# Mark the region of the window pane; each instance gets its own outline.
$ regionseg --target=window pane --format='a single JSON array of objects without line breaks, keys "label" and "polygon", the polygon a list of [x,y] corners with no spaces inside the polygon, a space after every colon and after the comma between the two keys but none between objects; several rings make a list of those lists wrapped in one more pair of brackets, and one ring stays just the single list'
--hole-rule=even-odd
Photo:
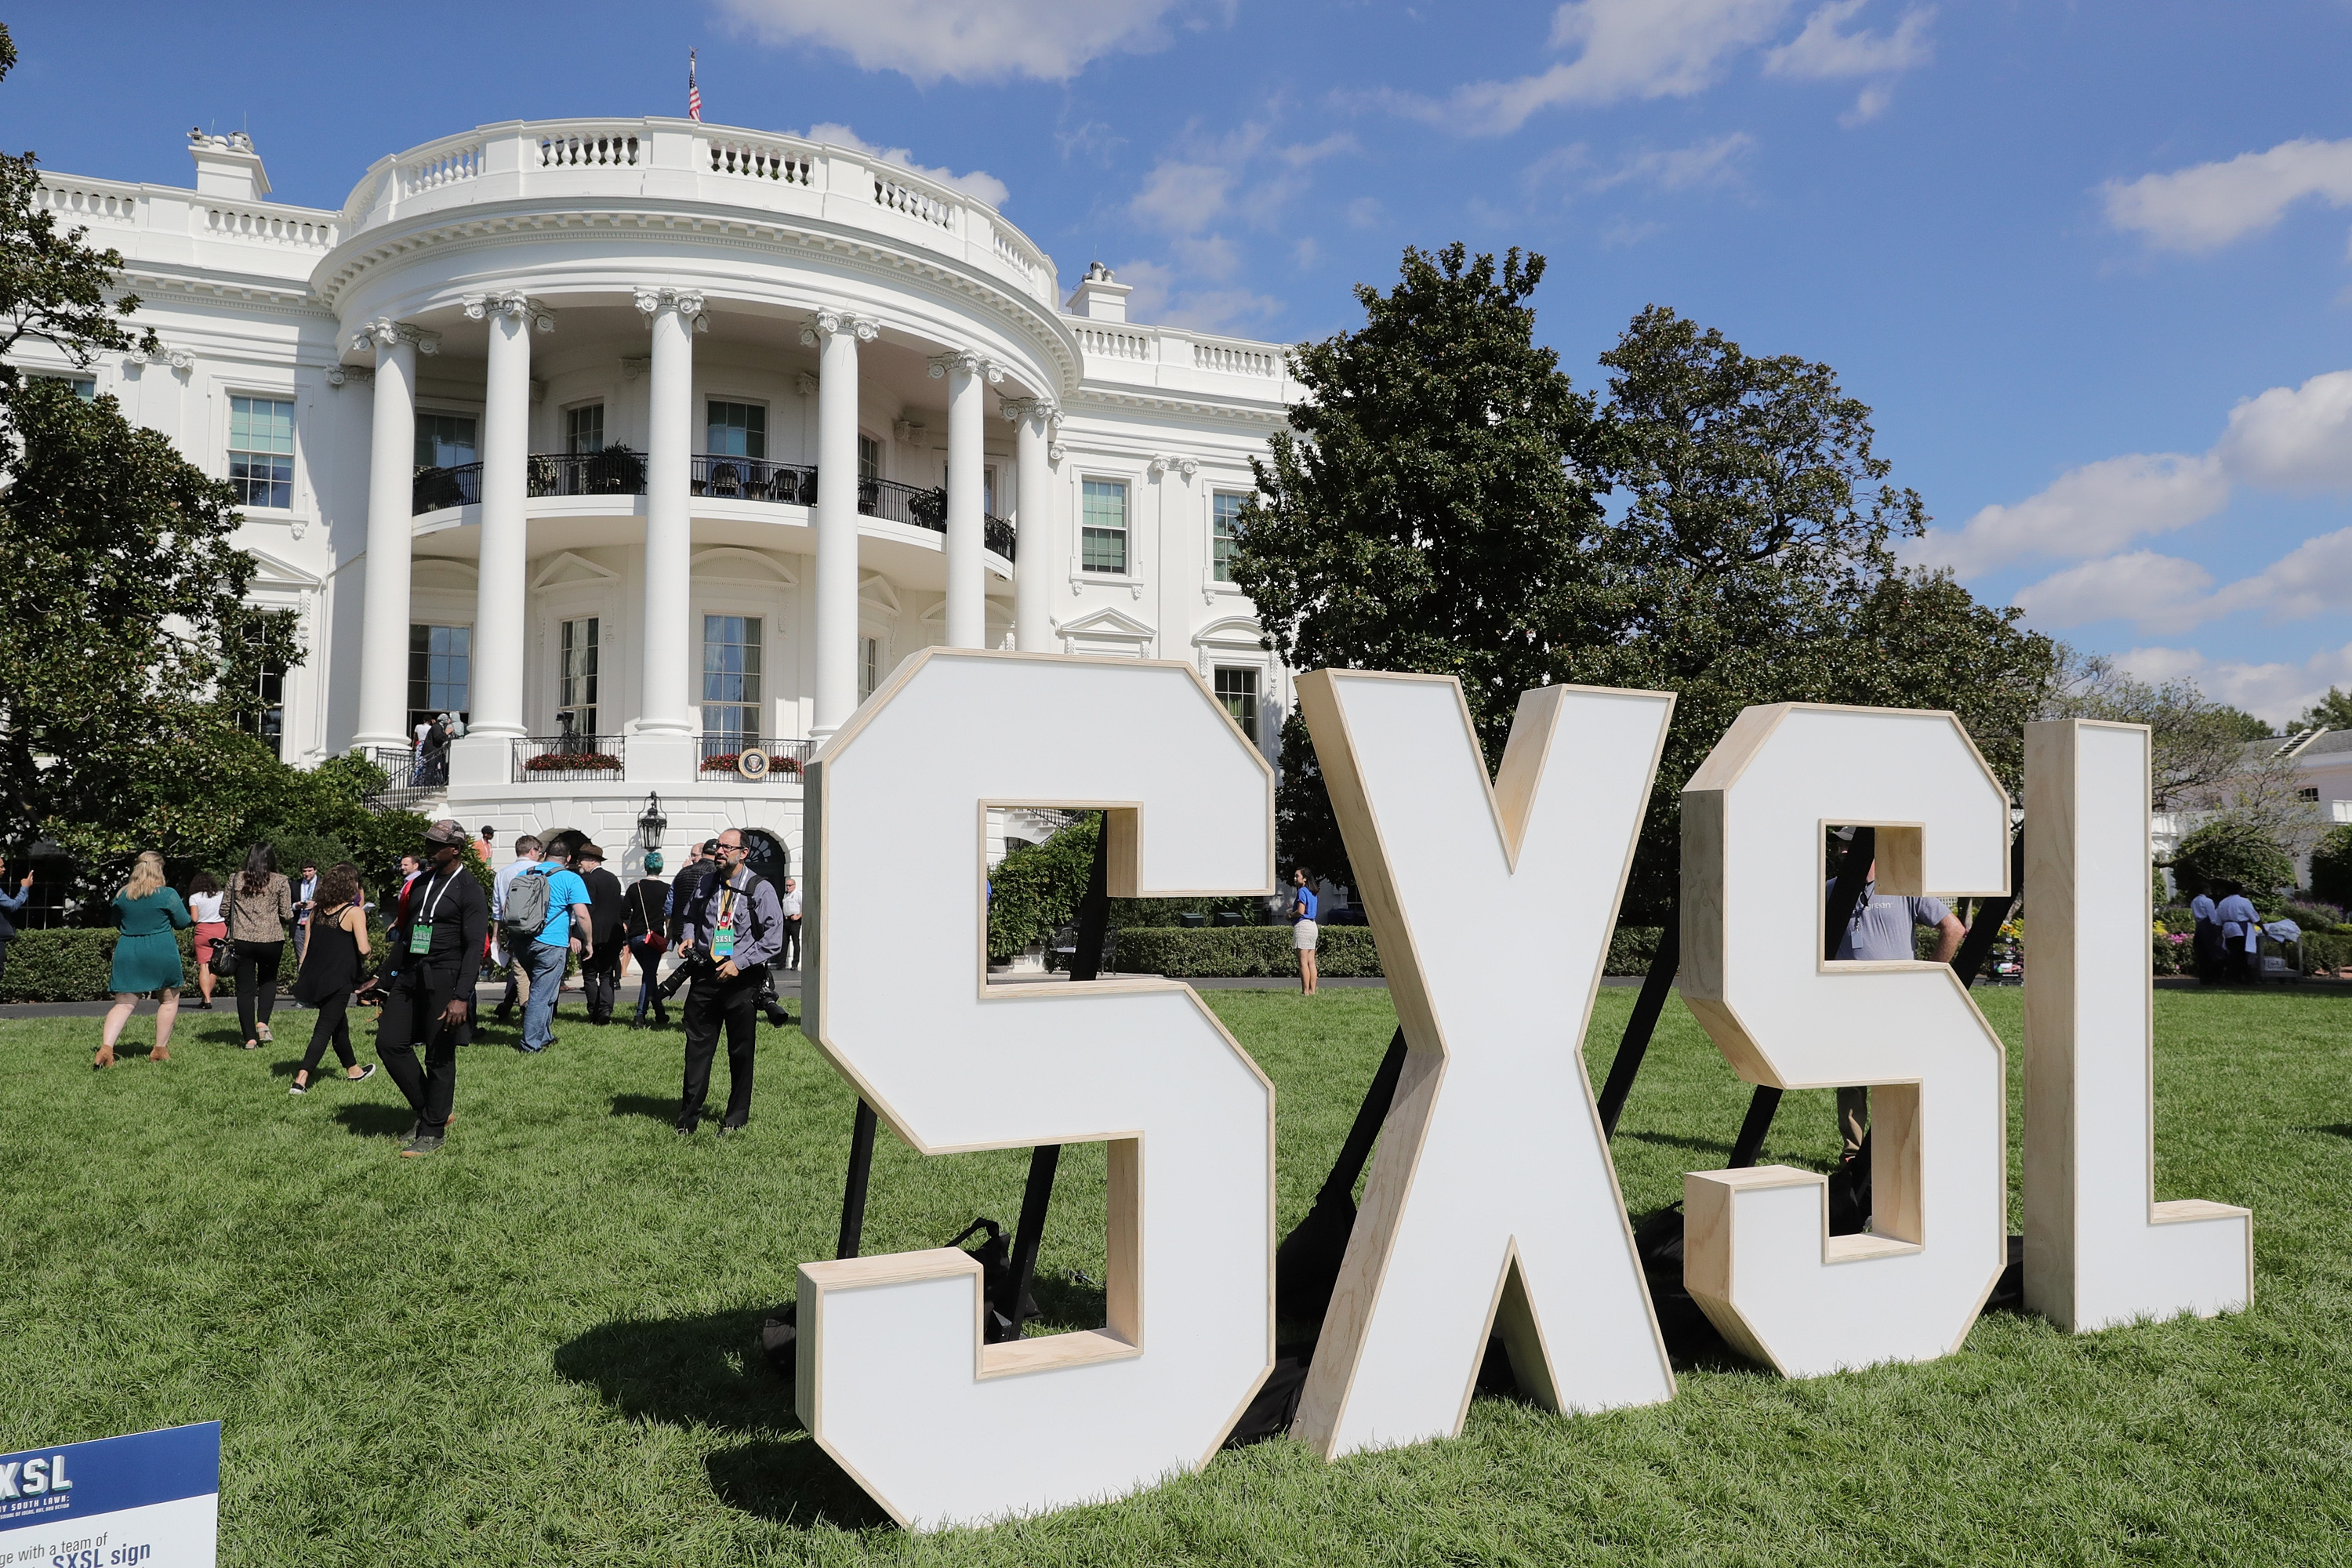
[{"label": "window pane", "polygon": [[701,715],[705,734],[751,739],[760,734],[761,698],[759,661],[761,623],[758,617],[705,615]]},{"label": "window pane", "polygon": [[1217,492],[1213,499],[1213,564],[1214,580],[1222,582],[1231,582],[1231,561],[1238,538],[1239,518],[1244,497],[1234,492]]},{"label": "window pane", "polygon": [[604,445],[604,405],[598,404],[568,410],[566,414],[566,450],[571,455],[586,455],[600,451]]},{"label": "window pane", "polygon": [[410,640],[409,701],[412,727],[446,710],[464,718],[469,707],[470,665],[470,627],[412,624]]},{"label": "window pane", "polygon": [[1256,740],[1257,669],[1219,668],[1213,671],[1215,694],[1237,724],[1253,741]]},{"label": "window pane", "polygon": [[242,505],[287,509],[292,505],[293,403],[287,401],[232,395],[228,450],[228,479]]},{"label": "window pane", "polygon": [[419,468],[443,468],[468,465],[478,460],[477,423],[473,416],[438,414],[418,414],[415,422],[415,464]]},{"label": "window pane", "polygon": [[1081,561],[1082,569],[1124,574],[1127,570],[1127,487],[1123,482],[1088,479],[1083,485]]},{"label": "window pane", "polygon": [[879,447],[877,439],[861,435],[858,438],[858,458],[859,477],[861,481],[879,479]]}]

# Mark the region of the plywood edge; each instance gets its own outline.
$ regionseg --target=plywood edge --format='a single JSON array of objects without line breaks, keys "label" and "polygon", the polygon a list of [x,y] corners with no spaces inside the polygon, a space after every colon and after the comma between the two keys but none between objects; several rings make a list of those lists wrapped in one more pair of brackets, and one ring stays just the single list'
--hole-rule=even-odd
[{"label": "plywood edge", "polygon": [[2179,1199],[2152,1204],[2148,1222],[2153,1225],[2191,1224],[2231,1220],[2243,1220],[2251,1224],[2252,1209],[2200,1199]]},{"label": "plywood edge", "polygon": [[978,1377],[987,1380],[1140,1357],[1143,1349],[1105,1328],[1033,1337],[981,1347]]},{"label": "plywood edge", "polygon": [[968,1252],[957,1247],[939,1247],[914,1251],[802,1263],[799,1273],[819,1291],[871,1288],[981,1273],[982,1267]]},{"label": "plywood edge", "polygon": [[1823,1245],[1822,1260],[1825,1265],[1838,1265],[1868,1261],[1879,1258],[1917,1254],[1925,1251],[1923,1244],[1869,1234],[1829,1236]]}]

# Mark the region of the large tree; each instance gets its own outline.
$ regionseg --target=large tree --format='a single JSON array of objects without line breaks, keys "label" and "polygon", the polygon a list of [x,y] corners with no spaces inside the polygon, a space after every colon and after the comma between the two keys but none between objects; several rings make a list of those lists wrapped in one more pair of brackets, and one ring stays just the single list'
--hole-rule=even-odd
[{"label": "large tree", "polygon": [[[277,760],[243,730],[260,664],[294,660],[288,618],[249,613],[243,601],[256,563],[230,542],[240,522],[234,491],[184,460],[165,437],[129,422],[112,397],[80,398],[68,381],[0,363],[0,844],[46,835],[104,872],[143,847],[210,859],[248,823]],[[120,289],[121,255],[90,247],[37,201],[39,171],[31,153],[0,158],[0,354],[41,342],[77,368],[108,353],[148,352],[153,338],[131,324],[139,299]],[[16,58],[0,27],[0,78]]]},{"label": "large tree", "polygon": [[[1387,668],[1460,674],[1489,763],[1498,760],[1519,690],[1549,681],[1671,689],[1679,695],[1628,902],[1636,918],[1657,918],[1672,900],[1679,858],[1678,791],[1739,710],[1753,703],[1808,700],[1951,709],[1961,715],[1997,769],[2016,785],[2023,721],[2037,713],[2053,679],[2059,650],[1942,575],[1903,572],[1891,547],[1927,521],[1918,495],[1889,485],[1864,404],[1845,395],[1829,367],[1790,356],[1761,358],[1659,306],[1640,313],[1601,361],[1612,374],[1605,404],[1576,391],[1550,352],[1535,346],[1528,297],[1543,272],[1541,258],[1470,258],[1458,244],[1435,256],[1408,250],[1396,289],[1359,289],[1366,325],[1294,352],[1297,375],[1312,395],[1257,471],[1261,500],[1245,510],[1235,578],[1255,597],[1271,645],[1296,667]],[[1285,849],[1318,865],[1345,865],[1301,724],[1286,728]]]}]

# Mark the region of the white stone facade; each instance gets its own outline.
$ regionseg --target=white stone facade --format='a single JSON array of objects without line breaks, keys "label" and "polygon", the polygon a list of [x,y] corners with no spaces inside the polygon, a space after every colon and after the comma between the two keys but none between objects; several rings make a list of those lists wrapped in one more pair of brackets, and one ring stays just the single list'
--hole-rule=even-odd
[{"label": "white stone facade", "polygon": [[[788,757],[824,739],[902,657],[939,643],[1187,659],[1254,708],[1256,738],[1271,753],[1291,692],[1243,596],[1218,571],[1217,513],[1252,488],[1249,465],[1297,395],[1280,345],[1129,323],[1123,286],[1097,268],[1065,300],[1052,259],[989,206],[888,161],[788,136],[655,119],[496,123],[378,161],[338,212],[272,203],[261,161],[243,137],[192,136],[194,189],[46,174],[43,200],[120,253],[164,353],[73,372],[250,497],[240,541],[261,563],[254,601],[298,612],[306,660],[284,677],[281,753],[304,765],[354,747],[404,748],[421,711],[461,705],[471,732],[452,750],[446,809],[475,826],[589,829],[636,871],[635,821],[659,792],[671,851],[725,825],[768,827],[799,857],[800,784],[788,768],[756,784],[703,766],[749,736]],[[614,777],[524,769],[569,716],[622,766]],[[756,690],[709,671],[757,658]],[[593,621],[594,702],[584,686]]]}]

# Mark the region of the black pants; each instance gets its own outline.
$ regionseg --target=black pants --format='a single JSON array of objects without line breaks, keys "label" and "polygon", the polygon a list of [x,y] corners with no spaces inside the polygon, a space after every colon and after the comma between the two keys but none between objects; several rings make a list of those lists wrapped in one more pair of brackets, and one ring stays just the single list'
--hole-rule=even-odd
[{"label": "black pants", "polygon": [[699,1116],[707,1097],[721,1022],[726,1027],[730,1086],[724,1125],[738,1128],[747,1123],[752,1092],[761,977],[757,970],[724,982],[712,977],[698,978],[689,987],[684,1011],[686,1041],[684,1079],[680,1124],[690,1125]]},{"label": "black pants", "polygon": [[782,935],[780,960],[783,967],[797,970],[801,965],[802,940],[802,918],[791,917],[782,921]]},{"label": "black pants", "polygon": [[340,1061],[347,1068],[356,1066],[356,1058],[351,1043],[347,1015],[351,991],[347,988],[320,997],[316,1004],[316,1018],[312,1034],[301,1068],[306,1082],[316,1073],[331,1040]]},{"label": "black pants", "polygon": [[[404,970],[388,984],[378,1028],[377,1049],[385,1068],[410,1103],[427,1134],[440,1135],[446,1125],[454,1098],[456,1052],[470,1037],[471,1020],[452,1026],[445,1021],[445,1012],[452,997],[470,1002],[472,998],[459,994],[456,964],[425,964]],[[423,1066],[420,1069],[415,1047],[426,1048]]]},{"label": "black pants", "polygon": [[617,935],[600,942],[583,963],[583,993],[588,1015],[593,1022],[610,1018],[615,1004],[619,983],[619,972],[626,938]]},{"label": "black pants", "polygon": [[268,1024],[276,1003],[278,973],[284,942],[236,942],[233,946],[236,956],[235,983],[243,1040],[257,1039],[257,1024]]},{"label": "black pants", "polygon": [[10,943],[10,940],[0,940],[0,980],[5,980],[5,965],[7,952]]}]

